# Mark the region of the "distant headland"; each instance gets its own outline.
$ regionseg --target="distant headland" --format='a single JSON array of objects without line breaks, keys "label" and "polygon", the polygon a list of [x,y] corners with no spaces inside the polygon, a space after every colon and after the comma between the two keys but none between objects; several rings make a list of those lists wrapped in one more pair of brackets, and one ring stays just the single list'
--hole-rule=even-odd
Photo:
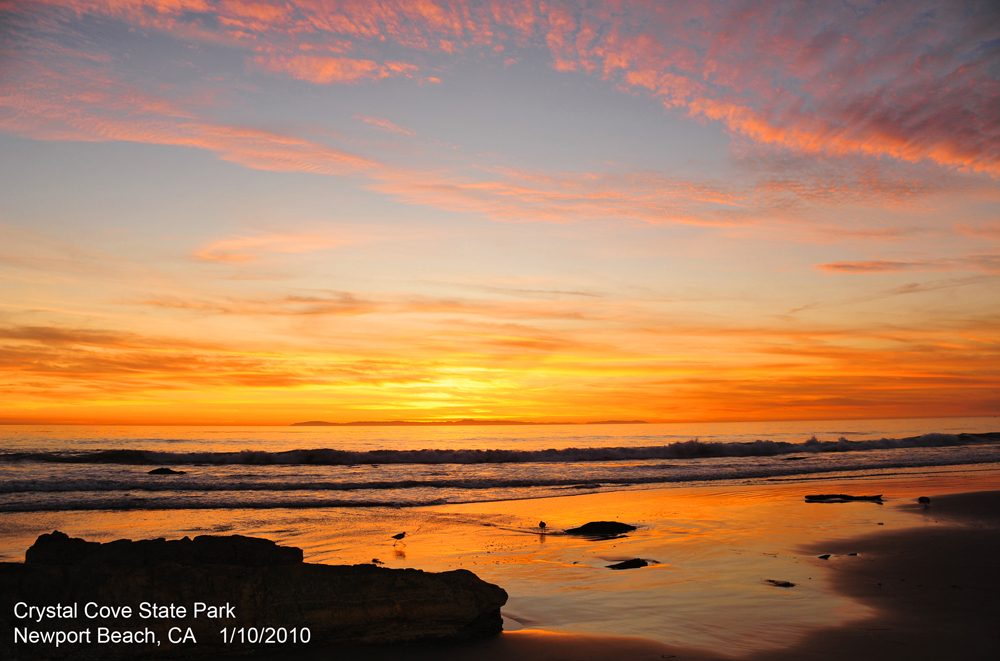
[{"label": "distant headland", "polygon": [[338,426],[342,427],[351,426],[478,426],[527,425],[535,426],[546,425],[588,425],[611,424],[649,424],[644,420],[610,420],[586,422],[533,422],[510,420],[495,420],[461,419],[446,421],[361,421],[342,423],[322,421],[310,421],[293,423],[289,426]]}]

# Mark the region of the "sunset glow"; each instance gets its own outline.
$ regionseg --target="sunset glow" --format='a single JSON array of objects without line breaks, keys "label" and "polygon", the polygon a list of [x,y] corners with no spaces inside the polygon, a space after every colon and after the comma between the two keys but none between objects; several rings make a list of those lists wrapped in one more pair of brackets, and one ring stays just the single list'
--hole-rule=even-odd
[{"label": "sunset glow", "polygon": [[743,421],[997,415],[1000,401],[1000,9],[973,2],[635,2],[235,0],[4,0],[0,13],[0,423],[285,424],[307,420]]}]

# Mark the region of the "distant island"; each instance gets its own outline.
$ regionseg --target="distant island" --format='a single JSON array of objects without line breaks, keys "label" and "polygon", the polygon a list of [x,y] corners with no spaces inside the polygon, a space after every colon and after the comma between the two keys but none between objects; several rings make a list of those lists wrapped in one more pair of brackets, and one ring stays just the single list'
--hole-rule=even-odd
[{"label": "distant island", "polygon": [[460,419],[462,420],[421,422],[397,420],[393,421],[361,421],[342,423],[322,421],[310,421],[293,423],[289,426],[338,426],[342,427],[353,426],[457,426],[522,425],[578,425],[623,424],[649,424],[644,420],[612,420],[585,422],[538,422],[495,420]]}]

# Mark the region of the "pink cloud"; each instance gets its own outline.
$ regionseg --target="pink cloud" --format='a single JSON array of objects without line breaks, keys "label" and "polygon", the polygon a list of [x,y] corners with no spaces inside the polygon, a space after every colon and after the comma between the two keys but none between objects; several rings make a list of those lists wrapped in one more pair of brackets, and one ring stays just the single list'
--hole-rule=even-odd
[{"label": "pink cloud", "polygon": [[510,47],[500,35],[513,34],[519,48],[546,47],[558,71],[585,71],[660,99],[667,107],[700,119],[721,122],[730,130],[767,145],[809,153],[887,157],[907,162],[929,161],[945,167],[1000,175],[1000,85],[995,76],[995,50],[987,47],[1000,36],[987,5],[926,1],[861,6],[770,0],[749,4],[717,0],[709,3],[583,2],[579,0],[529,1],[402,0],[325,2],[321,0],[263,0],[256,2],[181,0],[44,0],[36,4],[63,7],[77,14],[101,14],[187,39],[203,39],[253,45],[258,52],[250,61],[260,69],[319,84],[372,82],[388,76],[413,75],[418,67],[412,62],[380,62],[366,58],[334,58],[300,50],[301,44],[337,46],[358,41],[378,45],[383,39],[409,49],[455,53],[481,46],[504,47],[503,55],[510,59]]},{"label": "pink cloud", "polygon": [[373,127],[383,131],[408,135],[417,135],[413,131],[399,126],[386,119],[378,117],[371,117],[356,115],[352,117],[357,119]]},{"label": "pink cloud", "polygon": [[372,60],[316,55],[288,55],[273,54],[253,57],[253,62],[258,68],[271,73],[281,73],[296,79],[318,84],[355,84],[374,81],[397,75],[411,75],[419,69],[415,65],[399,62],[390,62],[380,64]]},{"label": "pink cloud", "polygon": [[[101,14],[168,33],[183,41],[228,39],[231,45],[253,36],[252,67],[315,84],[362,84],[421,72],[416,63],[376,58],[381,38],[409,48],[455,52],[504,41],[508,48],[545,48],[553,53],[553,67],[590,72],[630,92],[651,95],[671,109],[699,119],[716,121],[761,145],[826,156],[827,172],[754,173],[735,183],[685,180],[641,171],[547,172],[518,168],[462,168],[428,164],[415,168],[396,167],[326,144],[327,140],[206,120],[188,93],[145,89],[122,81],[107,54],[67,52],[49,41],[27,55],[13,51],[0,93],[0,130],[39,139],[122,140],[209,149],[225,160],[256,169],[364,177],[371,187],[408,202],[480,214],[497,220],[561,222],[613,219],[638,222],[731,225],[800,218],[817,205],[853,203],[890,206],[936,194],[950,185],[945,178],[887,176],[888,170],[863,159],[875,155],[997,173],[1000,145],[995,81],[988,80],[985,56],[955,40],[985,38],[958,12],[942,9],[933,25],[921,23],[907,6],[887,5],[858,23],[826,6],[818,23],[807,5],[767,2],[736,9],[729,4],[695,5],[492,2],[345,2],[334,5],[312,0],[248,3],[189,0],[68,0],[59,4],[73,12]],[[386,132],[413,135],[412,131],[379,117],[357,116],[365,123]],[[219,18],[214,32],[187,16],[192,13]],[[889,43],[885,30],[898,30],[903,37]],[[38,42],[52,28],[42,17]],[[238,260],[250,252],[217,253]],[[838,163],[847,163],[850,176],[838,173]],[[365,57],[336,56],[348,51],[365,53]]]}]

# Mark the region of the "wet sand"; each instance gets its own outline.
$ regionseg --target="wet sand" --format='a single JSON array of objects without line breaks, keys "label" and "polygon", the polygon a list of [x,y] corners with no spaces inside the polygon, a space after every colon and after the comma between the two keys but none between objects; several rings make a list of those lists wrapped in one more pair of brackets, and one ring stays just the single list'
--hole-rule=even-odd
[{"label": "wet sand", "polygon": [[[913,518],[914,527],[879,530],[867,535],[814,542],[801,549],[818,574],[824,574],[838,593],[869,606],[871,615],[828,628],[818,628],[797,640],[775,641],[776,647],[747,654],[731,654],[731,650],[674,646],[645,638],[556,633],[530,630],[515,631],[473,644],[439,647],[371,648],[337,649],[337,659],[387,661],[395,659],[466,661],[520,661],[644,659],[778,661],[806,659],[902,660],[941,659],[1000,659],[1000,580],[1000,491],[933,496],[930,507],[905,503],[898,508]],[[317,652],[300,658],[328,658],[324,652]],[[817,556],[831,554],[826,560]]]},{"label": "wet sand", "polygon": [[808,551],[833,554],[827,570],[836,591],[874,607],[876,613],[870,618],[815,632],[790,649],[748,657],[755,660],[779,661],[799,659],[968,659],[1000,659],[1000,491],[933,496],[929,507],[912,505],[913,516],[947,525],[940,527],[923,527],[885,532],[852,539],[839,539],[811,546]]}]

